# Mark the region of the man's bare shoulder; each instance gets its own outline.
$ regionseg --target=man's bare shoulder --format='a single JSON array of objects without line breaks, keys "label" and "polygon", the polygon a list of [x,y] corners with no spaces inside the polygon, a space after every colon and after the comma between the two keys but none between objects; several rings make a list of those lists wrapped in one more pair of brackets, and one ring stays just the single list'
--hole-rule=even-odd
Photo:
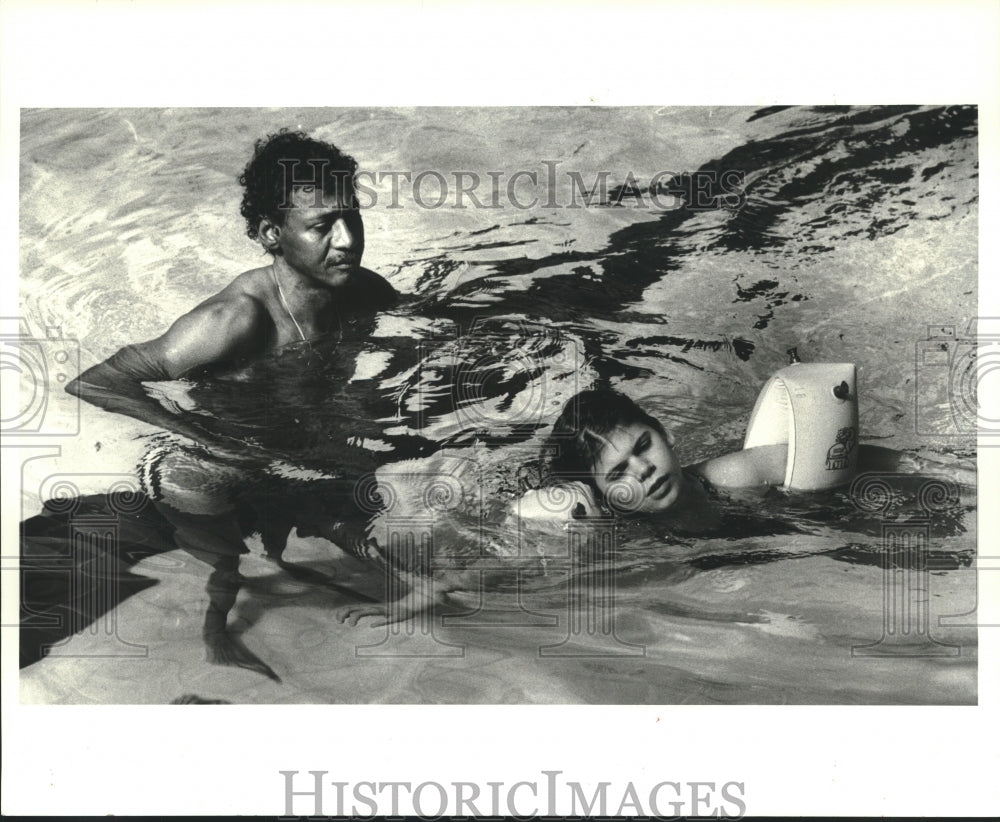
[{"label": "man's bare shoulder", "polygon": [[269,266],[248,270],[237,276],[223,289],[204,300],[180,319],[183,325],[200,325],[207,321],[217,325],[217,330],[231,337],[259,334],[269,319],[268,300],[272,284]]},{"label": "man's bare shoulder", "polygon": [[247,304],[245,297],[250,297],[262,303],[273,288],[273,284],[270,265],[245,271],[236,277],[224,288],[201,303],[202,306],[220,302],[224,303],[233,300],[239,303]]},{"label": "man's bare shoulder", "polygon": [[271,319],[257,282],[259,278],[253,270],[239,276],[221,291],[210,297],[176,320],[164,335],[148,344],[154,356],[164,363],[172,374],[183,374],[195,368],[226,362],[259,354],[266,344]]},{"label": "man's bare shoulder", "polygon": [[228,336],[239,336],[258,333],[269,316],[267,308],[267,296],[270,288],[269,267],[247,270],[239,275],[220,291],[204,300],[179,320],[184,325],[202,325],[206,320],[217,325],[216,330]]}]

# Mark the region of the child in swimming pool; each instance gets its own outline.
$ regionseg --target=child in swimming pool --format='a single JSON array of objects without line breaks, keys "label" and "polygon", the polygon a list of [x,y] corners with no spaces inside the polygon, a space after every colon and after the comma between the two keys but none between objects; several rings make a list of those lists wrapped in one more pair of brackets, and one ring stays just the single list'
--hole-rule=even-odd
[{"label": "child in swimming pool", "polygon": [[[587,519],[612,513],[629,515],[658,513],[704,499],[709,488],[746,489],[781,485],[785,477],[787,445],[759,446],[720,456],[683,468],[673,450],[674,438],[661,423],[623,394],[605,389],[583,391],[568,401],[555,424],[546,449],[557,454],[550,460],[548,477],[541,488],[527,493],[516,503],[518,516],[527,520]],[[858,470],[899,470],[904,455],[889,449],[861,445]],[[553,486],[561,493],[550,493]]]},{"label": "child in swimming pool", "polygon": [[[740,489],[765,488],[782,484],[786,473],[787,445],[770,445],[744,449],[683,468],[673,449],[674,439],[661,423],[624,395],[610,390],[592,390],[579,393],[568,402],[553,427],[546,450],[557,454],[549,462],[549,476],[540,488],[529,491],[513,503],[511,514],[543,535],[556,523],[602,518],[615,514],[652,514],[670,510],[688,518],[696,530],[713,527],[720,518],[719,506],[710,501],[713,488]],[[474,567],[468,571],[439,574],[431,586],[427,581],[427,573],[409,574],[406,597],[389,605],[354,604],[337,610],[337,619],[354,625],[365,616],[378,617],[373,626],[406,619],[443,601],[446,593],[489,584],[482,570]],[[890,449],[860,445],[858,470],[917,471],[926,466],[926,462]]]}]

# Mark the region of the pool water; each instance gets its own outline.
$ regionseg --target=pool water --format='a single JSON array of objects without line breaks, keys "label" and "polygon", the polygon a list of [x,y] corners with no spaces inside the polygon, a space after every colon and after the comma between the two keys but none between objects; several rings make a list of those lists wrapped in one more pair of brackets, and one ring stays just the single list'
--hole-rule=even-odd
[{"label": "pool water", "polygon": [[[51,703],[166,703],[185,695],[247,703],[976,703],[976,533],[975,442],[953,401],[962,366],[919,357],[924,349],[964,351],[977,308],[977,114],[973,107],[806,108],[138,110],[42,110],[21,112],[21,315],[36,334],[53,327],[78,344],[85,368],[126,344],[158,335],[179,315],[263,258],[244,233],[235,179],[257,138],[286,125],[338,143],[370,171],[436,172],[453,186],[441,207],[421,207],[405,184],[394,203],[390,176],[371,186],[379,202],[366,209],[367,264],[412,298],[368,327],[346,328],[342,339],[295,347],[265,363],[251,383],[190,380],[156,386],[165,403],[246,445],[235,457],[298,499],[325,494],[339,478],[374,475],[382,497],[372,514],[434,536],[438,567],[518,554],[525,568],[493,586],[454,593],[451,616],[382,628],[337,623],[332,613],[356,592],[378,599],[391,587],[381,567],[314,536],[292,536],[286,557],[334,578],[336,587],[294,579],[263,559],[259,536],[240,566],[247,582],[230,620],[244,643],[279,673],[280,683],[249,671],[206,665],[200,637],[206,567],[175,548],[150,512],[104,493],[131,488],[142,454],[170,439],[149,426],[86,406],[53,389],[44,420],[61,447],[23,464],[22,518],[32,517],[52,497],[76,500],[72,513],[112,516],[119,553],[111,562],[87,542],[88,579],[104,575],[118,586],[92,618],[21,672],[21,701]],[[927,459],[925,480],[890,476],[851,493],[732,495],[719,501],[720,518],[709,528],[672,516],[620,521],[589,537],[572,527],[522,534],[508,512],[534,475],[544,437],[566,399],[596,382],[622,389],[670,427],[685,465],[739,447],[755,396],[794,346],[803,360],[858,363],[861,439]],[[456,208],[455,172],[480,175],[479,200],[490,206],[489,171],[503,182],[497,206]],[[652,196],[648,184],[671,171],[701,207]],[[569,207],[575,195],[608,171],[604,206]],[[66,510],[55,510],[40,545],[65,543]],[[434,205],[438,178],[428,174],[422,202]],[[504,188],[519,170],[521,188]]]}]

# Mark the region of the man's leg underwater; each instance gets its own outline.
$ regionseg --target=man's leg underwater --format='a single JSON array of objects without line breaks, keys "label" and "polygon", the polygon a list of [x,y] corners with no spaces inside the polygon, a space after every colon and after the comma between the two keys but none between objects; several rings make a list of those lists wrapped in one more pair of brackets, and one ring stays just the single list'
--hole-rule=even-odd
[{"label": "man's leg underwater", "polygon": [[175,545],[212,568],[206,587],[209,602],[203,625],[203,634],[209,663],[248,668],[279,681],[275,672],[226,630],[228,615],[235,603],[243,581],[239,571],[239,555],[248,552],[238,517],[236,499],[255,480],[248,472],[212,462],[201,455],[178,448],[169,451],[159,450],[147,454],[141,469],[142,480],[158,511],[174,528]]},{"label": "man's leg underwater", "polygon": [[235,509],[225,510],[215,514],[196,514],[182,511],[163,501],[157,501],[156,508],[175,528],[174,539],[177,546],[212,568],[206,587],[209,600],[202,631],[209,663],[241,667],[256,671],[278,681],[279,677],[272,669],[244,646],[240,640],[227,631],[227,621],[242,586],[243,579],[239,572],[240,554],[245,553],[246,549]]}]

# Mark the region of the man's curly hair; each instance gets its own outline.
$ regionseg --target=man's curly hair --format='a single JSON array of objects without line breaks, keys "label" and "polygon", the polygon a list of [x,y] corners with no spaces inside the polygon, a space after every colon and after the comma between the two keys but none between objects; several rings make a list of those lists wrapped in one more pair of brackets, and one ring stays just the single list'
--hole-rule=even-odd
[{"label": "man's curly hair", "polygon": [[358,165],[354,158],[344,153],[333,144],[319,141],[309,137],[304,133],[283,129],[256,142],[253,156],[238,179],[245,190],[240,209],[247,225],[247,236],[254,240],[258,239],[258,225],[265,218],[283,226],[293,186],[316,185],[327,191],[345,190],[345,183],[353,184]]}]

